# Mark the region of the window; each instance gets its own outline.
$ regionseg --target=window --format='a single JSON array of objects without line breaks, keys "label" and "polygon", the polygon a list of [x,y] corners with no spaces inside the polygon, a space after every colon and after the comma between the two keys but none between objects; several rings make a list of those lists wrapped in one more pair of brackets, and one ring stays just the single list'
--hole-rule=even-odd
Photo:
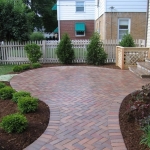
[{"label": "window", "polygon": [[75,35],[78,36],[85,36],[85,23],[79,22],[80,23],[76,23],[75,26]]},{"label": "window", "polygon": [[121,18],[123,19],[119,19],[118,22],[118,38],[121,39],[122,39],[123,35],[127,33],[130,33],[130,19],[126,18]]},{"label": "window", "polygon": [[84,12],[84,1],[77,1],[76,4],[76,12]]}]

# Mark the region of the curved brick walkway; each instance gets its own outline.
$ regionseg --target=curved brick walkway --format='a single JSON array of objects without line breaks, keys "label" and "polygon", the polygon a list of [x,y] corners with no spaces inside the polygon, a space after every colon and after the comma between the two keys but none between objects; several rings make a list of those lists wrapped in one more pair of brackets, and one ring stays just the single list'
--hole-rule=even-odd
[{"label": "curved brick walkway", "polygon": [[16,76],[11,80],[11,86],[17,90],[27,90],[32,93],[32,95],[37,97],[49,105],[51,111],[49,124],[45,132],[35,142],[28,146],[25,150],[126,150],[120,130],[118,118],[118,113],[121,102],[125,96],[136,89],[140,89],[142,85],[149,82],[149,79],[141,79],[137,77],[128,71],[124,71],[120,70],[92,67],[77,67],[73,66],[71,67],[64,67],[44,68],[28,71],[23,73]]}]

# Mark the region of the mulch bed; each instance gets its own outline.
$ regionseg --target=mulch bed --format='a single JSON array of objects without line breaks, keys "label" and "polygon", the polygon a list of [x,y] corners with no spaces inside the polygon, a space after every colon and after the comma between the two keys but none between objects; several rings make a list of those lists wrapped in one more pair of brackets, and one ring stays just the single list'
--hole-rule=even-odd
[{"label": "mulch bed", "polygon": [[[39,103],[37,111],[33,113],[24,114],[27,118],[28,122],[28,126],[26,130],[22,133],[16,133],[10,134],[6,133],[3,129],[0,128],[0,150],[21,150],[29,145],[37,139],[45,130],[48,124],[49,120],[50,113],[49,108],[44,102],[40,101],[39,102]],[[0,123],[1,121],[3,116],[10,115],[8,114],[16,113],[18,112],[17,108],[17,104],[9,99],[7,100],[0,100]],[[4,82],[8,85],[9,85],[9,82]]]},{"label": "mulch bed", "polygon": [[127,111],[127,107],[128,103],[131,98],[131,97],[130,93],[129,95],[125,97],[121,105],[119,115],[120,126],[124,141],[127,148],[127,150],[150,150],[147,146],[139,144],[142,136],[143,134],[143,132],[141,130],[139,124],[134,121],[130,121],[129,123],[128,119],[128,115],[124,113]]}]

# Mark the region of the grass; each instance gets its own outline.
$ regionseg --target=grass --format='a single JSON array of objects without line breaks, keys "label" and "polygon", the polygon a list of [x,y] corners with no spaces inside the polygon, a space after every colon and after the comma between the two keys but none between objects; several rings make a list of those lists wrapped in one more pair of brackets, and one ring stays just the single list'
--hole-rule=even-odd
[{"label": "grass", "polygon": [[1,65],[0,63],[0,75],[3,75],[13,71],[13,69],[14,65]]}]

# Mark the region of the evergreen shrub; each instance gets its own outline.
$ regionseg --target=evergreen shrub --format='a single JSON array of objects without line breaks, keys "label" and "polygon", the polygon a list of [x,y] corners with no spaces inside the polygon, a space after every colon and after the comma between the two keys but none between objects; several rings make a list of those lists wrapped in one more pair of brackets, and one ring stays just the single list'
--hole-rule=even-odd
[{"label": "evergreen shrub", "polygon": [[94,33],[90,40],[90,43],[87,48],[87,63],[97,65],[104,64],[106,59],[107,59],[107,55],[105,51],[104,50],[103,43],[100,39],[100,37],[98,33]]},{"label": "evergreen shrub", "polygon": [[42,52],[40,50],[40,46],[39,46],[36,44],[28,44],[26,45],[25,46],[25,50],[27,53],[28,59],[29,59],[31,63],[37,63],[41,57],[42,56]]},{"label": "evergreen shrub", "polygon": [[27,128],[28,122],[25,116],[21,114],[17,113],[13,114],[11,114],[6,116],[2,118],[2,120],[0,124],[0,127],[6,131],[7,133],[11,133],[15,132],[20,133],[22,132]]},{"label": "evergreen shrub", "polygon": [[13,93],[12,101],[13,101],[17,103],[18,103],[18,100],[22,97],[31,97],[31,94],[29,92],[23,91],[18,91],[20,92]]},{"label": "evergreen shrub", "polygon": [[38,106],[38,99],[33,97],[20,97],[17,104],[18,105],[18,109],[19,109],[21,113],[27,113],[36,111],[36,110]]},{"label": "evergreen shrub", "polygon": [[135,44],[133,39],[131,35],[127,33],[127,34],[124,35],[121,41],[120,43],[119,41],[119,46],[126,47],[135,47]]},{"label": "evergreen shrub", "polygon": [[60,62],[64,64],[71,64],[73,61],[75,57],[74,50],[73,50],[71,41],[68,35],[69,34],[64,34],[60,42],[57,47],[56,53]]}]

